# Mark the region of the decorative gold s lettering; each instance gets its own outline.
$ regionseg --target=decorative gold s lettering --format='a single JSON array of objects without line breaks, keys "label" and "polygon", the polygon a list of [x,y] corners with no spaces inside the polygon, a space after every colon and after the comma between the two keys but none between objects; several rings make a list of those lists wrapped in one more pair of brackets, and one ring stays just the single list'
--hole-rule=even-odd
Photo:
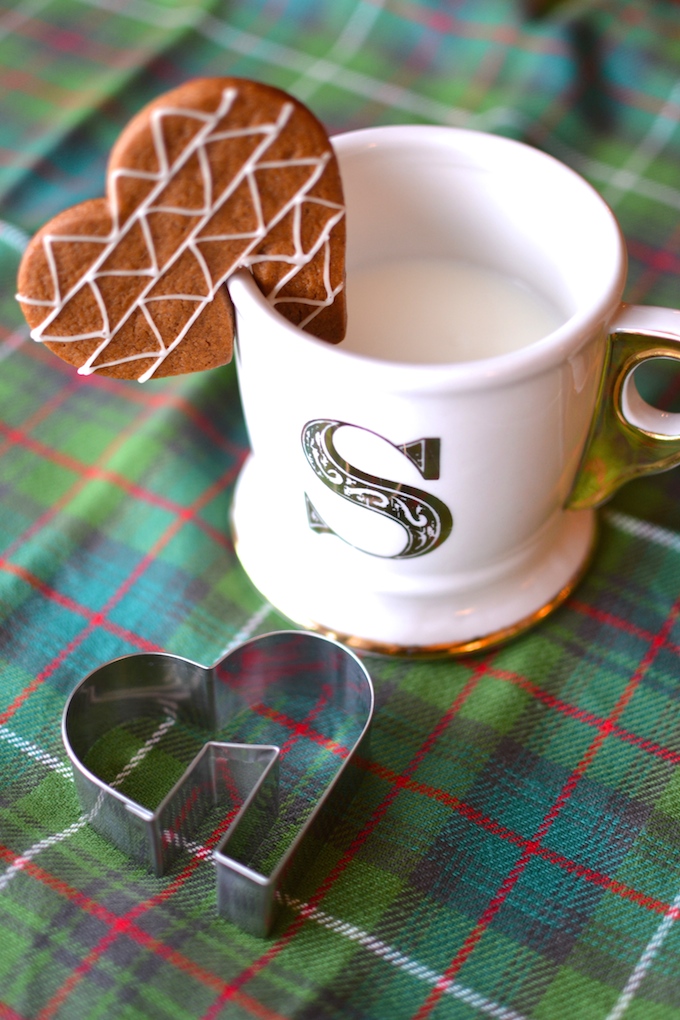
[{"label": "decorative gold s lettering", "polygon": [[[389,558],[402,559],[420,556],[432,551],[442,544],[451,532],[453,525],[451,512],[443,501],[422,489],[364,472],[341,457],[337,452],[334,441],[335,431],[349,423],[326,419],[317,419],[307,423],[302,432],[301,440],[306,459],[317,477],[330,489],[346,500],[391,519],[401,525],[406,535],[406,543],[400,551]],[[439,438],[425,438],[398,445],[380,437],[410,460],[426,480],[439,478],[440,442]],[[343,537],[328,526],[305,493],[309,526],[318,533],[331,533]],[[351,426],[368,432],[360,426]]]}]

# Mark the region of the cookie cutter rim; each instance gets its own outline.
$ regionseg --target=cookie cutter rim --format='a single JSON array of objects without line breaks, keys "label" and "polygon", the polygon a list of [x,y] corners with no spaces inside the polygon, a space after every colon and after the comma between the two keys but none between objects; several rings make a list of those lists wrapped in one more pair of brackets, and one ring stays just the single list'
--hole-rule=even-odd
[{"label": "cookie cutter rim", "polygon": [[[167,844],[161,825],[164,810],[191,787],[195,773],[205,772],[206,760],[217,755],[245,763],[247,775],[243,802],[211,854],[216,870],[218,912],[249,933],[263,938],[271,932],[281,903],[312,856],[314,839],[328,834],[339,814],[336,808],[349,802],[363,778],[355,760],[367,753],[376,697],[369,672],[355,653],[327,636],[302,630],[282,630],[259,635],[236,646],[209,667],[176,655],[160,652],[134,653],[107,661],[87,674],[70,693],[62,714],[62,738],[72,769],[83,814],[96,830],[129,856],[135,858],[160,877],[179,849]],[[172,712],[179,707],[172,694],[207,728],[216,728],[214,697],[215,672],[232,658],[247,653],[250,648],[291,640],[312,643],[352,669],[351,683],[343,671],[324,676],[340,703],[351,705],[347,714],[356,715],[356,705],[362,706],[360,729],[339,767],[326,785],[290,843],[267,875],[229,855],[228,848],[255,812],[269,820],[277,808],[279,749],[278,745],[207,740],[179,778],[154,809],[146,808],[92,772],[82,761],[97,739],[116,726],[107,719],[107,726],[93,736],[90,727],[83,725],[85,710],[95,705],[105,716],[118,705],[130,705],[145,700]],[[180,681],[180,687],[160,688],[132,687],[127,680],[147,666]],[[119,721],[134,717],[130,712],[119,715]],[[352,687],[358,685],[352,700]]]}]

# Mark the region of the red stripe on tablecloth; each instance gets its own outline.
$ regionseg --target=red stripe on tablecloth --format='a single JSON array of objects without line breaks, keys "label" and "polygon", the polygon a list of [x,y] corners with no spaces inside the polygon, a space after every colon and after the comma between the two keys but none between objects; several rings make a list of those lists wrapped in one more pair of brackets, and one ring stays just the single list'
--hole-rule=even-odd
[{"label": "red stripe on tablecloth", "polygon": [[[13,553],[35,535],[51,520],[55,518],[58,513],[86,484],[87,478],[82,477],[45,511],[20,535],[4,550],[4,555],[8,560]],[[153,408],[147,407],[130,423],[128,427],[117,435],[99,456],[98,460],[103,460],[113,455],[153,412]],[[0,430],[10,435],[16,434],[21,435],[20,431],[12,429],[0,423]],[[52,452],[46,447],[47,456]]]},{"label": "red stripe on tablecloth", "polygon": [[217,429],[212,421],[190,402],[186,397],[170,388],[162,391],[152,391],[144,385],[128,383],[95,373],[85,378],[75,375],[72,367],[58,358],[47,354],[40,344],[32,343],[23,348],[21,353],[44,365],[47,358],[52,370],[60,373],[76,384],[84,387],[97,388],[146,409],[164,409],[173,408],[181,412],[201,429],[209,440],[232,455],[237,456],[242,453],[242,447]]},{"label": "red stripe on tablecloth", "polygon": [[[299,722],[290,718],[286,724],[287,728],[290,730],[290,734],[280,749],[280,754],[282,758],[290,751],[300,736],[305,736],[309,737],[313,731],[311,724],[318,716],[324,707],[328,704],[330,696],[330,688],[324,684],[319,693],[319,697],[314,707],[303,720]],[[333,741],[328,741],[329,749],[334,750],[336,746]]]},{"label": "red stripe on tablecloth", "polygon": [[[224,988],[224,979],[202,967],[186,956],[148,933],[131,921],[124,933],[138,944],[170,963],[183,973],[217,992]],[[31,861],[25,861],[21,868],[32,878],[71,902],[109,926],[112,926],[121,919],[99,903],[45,870]],[[281,1015],[268,1009],[244,993],[238,996],[238,1001],[260,1020],[286,1020]],[[0,844],[0,858],[11,862],[17,856],[8,848]],[[17,1020],[25,1019],[16,1014]],[[10,1013],[8,1017],[12,1020],[14,1015]],[[0,1020],[4,1020],[1,1011]]]},{"label": "red stripe on tablecloth", "polygon": [[165,406],[175,408],[196,425],[206,436],[210,442],[230,455],[242,459],[244,455],[244,449],[242,445],[232,442],[214,425],[212,421],[185,398],[178,394],[171,393],[166,395]]},{"label": "red stripe on tablecloth", "polygon": [[[25,433],[30,431],[47,418],[78,390],[78,382],[71,381],[70,385],[66,385],[49,399],[39,406],[22,424],[22,428]],[[0,443],[0,457],[11,448],[13,440],[11,436],[7,436],[4,442]],[[13,432],[12,427],[0,422],[3,432]]]},{"label": "red stripe on tablecloth", "polygon": [[[531,840],[457,797],[439,788],[411,779],[406,779],[378,763],[358,758],[356,763],[369,772],[393,784],[399,784],[402,788],[438,801],[487,832],[522,848],[529,846]],[[560,867],[564,870],[615,893],[620,896],[656,913],[665,914],[669,909],[669,903],[634,889],[602,872],[579,863],[554,850],[541,845],[534,851],[536,855]]]},{"label": "red stripe on tablecloth", "polygon": [[17,21],[13,32],[48,46],[54,55],[58,52],[69,55],[74,54],[81,55],[86,51],[88,60],[98,63],[106,67],[121,69],[127,66],[136,68],[141,52],[130,48],[126,51],[120,47],[107,45],[89,35],[85,35],[71,28],[67,29],[58,27],[54,23],[35,15]]},{"label": "red stripe on tablecloth", "polygon": [[[660,260],[660,265],[655,264],[657,260],[653,258],[650,264],[642,254],[640,259],[646,263],[646,267],[634,283],[629,283],[628,290],[628,300],[633,303],[637,301],[644,300],[654,284],[660,271],[665,271],[664,259]],[[677,250],[680,233],[680,226],[675,226],[664,242],[666,251],[672,259],[671,253]],[[641,243],[629,238],[627,245],[634,253],[636,245]],[[677,271],[672,269],[669,271],[676,275]],[[658,249],[647,248],[652,252]]]},{"label": "red stripe on tablecloth", "polygon": [[677,600],[659,632],[653,640],[613,709],[606,723],[601,727],[576,768],[571,774],[554,803],[544,817],[533,839],[529,841],[516,862],[446,970],[443,976],[414,1015],[413,1020],[426,1020],[473,951],[498,911],[505,902],[531,859],[538,851],[543,839],[592,762],[617,720],[625,709],[665,640],[680,610],[680,599]]},{"label": "red stripe on tablecloth", "polygon": [[[594,607],[571,596],[567,604],[572,609],[581,614],[645,641],[651,643],[654,639],[653,632],[640,628],[631,621]],[[666,639],[664,646],[675,655],[680,655],[680,645]]]},{"label": "red stripe on tablecloth", "polygon": [[[269,706],[256,704],[249,707],[257,714],[279,724],[292,731],[291,736],[281,750],[283,755],[292,739],[298,736],[304,736],[323,748],[336,754],[343,758],[347,757],[349,751],[347,747],[325,736],[311,726],[308,720],[300,723],[291,717]],[[324,706],[320,703],[318,711]]]},{"label": "red stripe on tablecloth", "polygon": [[545,35],[540,36],[525,32],[509,24],[503,25],[480,20],[475,21],[470,18],[460,18],[439,8],[427,8],[418,4],[401,2],[399,6],[399,15],[406,21],[418,24],[441,34],[447,33],[456,37],[474,39],[503,47],[513,47],[519,50],[538,51],[542,53],[557,55],[565,55],[566,45],[558,38]]},{"label": "red stripe on tablecloth", "polygon": [[5,724],[15,713],[33,692],[45,682],[68,657],[105,618],[152,563],[162,549],[166,546],[185,523],[193,518],[217,493],[231,484],[238,470],[238,465],[233,465],[222,477],[215,482],[185,511],[171,522],[164,532],[140,561],[132,572],[112,595],[101,610],[94,613],[84,629],[71,640],[67,646],[19,693],[5,711],[0,714],[0,725]]},{"label": "red stripe on tablecloth", "polygon": [[[37,519],[36,524],[43,527],[47,520],[54,516],[57,508],[62,509],[72,498],[76,491],[89,481],[94,480],[108,482],[135,498],[178,515],[185,514],[189,511],[181,505],[128,480],[121,474],[98,466],[85,464],[72,456],[53,449],[34,439],[21,430],[10,428],[0,421],[0,431],[6,435],[8,441],[27,449],[43,459],[69,470],[80,476],[80,480],[52,507],[47,512]],[[208,533],[212,540],[225,547],[232,548],[232,543],[226,532],[221,532],[198,517],[195,523]],[[99,460],[111,455],[112,449],[108,448]]]},{"label": "red stripe on tablecloth", "polygon": [[[9,92],[17,92],[49,102],[51,106],[65,110],[72,109],[76,101],[82,106],[82,99],[79,99],[73,89],[68,89],[55,81],[43,81],[30,72],[20,68],[7,67],[4,63],[0,68],[0,89]],[[41,163],[46,161],[46,157],[40,157]]]},{"label": "red stripe on tablecloth", "polygon": [[[186,882],[203,860],[204,856],[193,856],[179,874],[158,893],[134,906],[125,914],[119,917],[114,916],[107,922],[110,928],[107,932],[69,975],[50,1000],[37,1015],[36,1020],[49,1020],[68,998],[78,984],[111,944],[122,934],[130,934],[138,917],[153,907],[163,903],[173,896]],[[206,849],[210,851],[214,847],[230,825],[238,810],[234,808],[220,823],[206,841]]]},{"label": "red stripe on tablecloth", "polygon": [[[193,857],[175,879],[158,894],[138,904],[121,917],[116,917],[110,924],[107,932],[68,976],[50,1000],[36,1016],[36,1020],[48,1020],[57,1012],[102,955],[119,936],[129,934],[135,920],[143,913],[170,898],[178,889],[182,887],[201,862],[202,858]],[[213,846],[232,821],[236,808],[220,825],[206,845]]]},{"label": "red stripe on tablecloth", "polygon": [[654,637],[653,633],[637,626],[631,621],[604,611],[581,601],[572,596],[568,602],[570,608],[583,615],[622,631],[647,642],[653,641]]},{"label": "red stripe on tablecloth", "polygon": [[0,1020],[28,1020],[26,1018],[4,1003],[0,1002]]},{"label": "red stripe on tablecloth", "polygon": [[627,244],[630,255],[657,271],[671,274],[677,276],[680,272],[680,258],[672,251],[655,248],[638,240],[629,237]]},{"label": "red stripe on tablecloth", "polygon": [[642,110],[656,118],[661,114],[662,107],[666,107],[665,116],[669,119],[677,120],[680,105],[676,102],[671,103],[667,97],[661,98],[656,94],[645,92],[638,89],[634,89],[629,85],[624,85],[612,78],[608,82],[608,90],[609,94],[616,97],[627,109],[633,108]]},{"label": "red stripe on tablecloth", "polygon": [[[245,969],[223,990],[201,1020],[214,1020],[226,1002],[232,998],[244,985],[253,978],[285,948],[305,922],[308,914],[316,908],[351,862],[358,851],[379,823],[402,787],[395,783],[367,823],[302,910],[291,923],[282,936],[260,957]],[[423,758],[429,751],[472,692],[487,669],[487,660],[477,664],[471,676],[448,710],[441,717],[401,775],[408,778],[418,767]]]},{"label": "red stripe on tablecloth", "polygon": [[[57,52],[65,55],[86,53],[88,60],[107,68],[115,68],[119,71],[128,68],[136,71],[148,61],[148,47],[143,45],[137,48],[129,43],[126,47],[111,45],[91,35],[84,35],[73,28],[65,29],[42,17],[42,12],[15,21],[12,31],[18,36],[23,36],[49,48],[53,58],[57,56]],[[49,88],[52,84],[52,75],[45,83]],[[140,32],[139,42],[143,41],[144,37]]]},{"label": "red stripe on tablecloth", "polygon": [[161,650],[160,646],[147,640],[139,635],[108,620],[101,618],[101,614],[82,605],[69,597],[64,595],[45,583],[35,575],[21,566],[7,562],[4,558],[0,556],[0,569],[18,577],[39,592],[47,599],[75,614],[80,615],[90,621],[96,616],[98,625],[108,632],[145,651],[155,652]]},{"label": "red stripe on tablecloth", "polygon": [[[489,675],[500,681],[506,681],[527,691],[533,697],[549,707],[569,717],[601,730],[606,728],[608,733],[654,756],[675,764],[680,764],[680,751],[674,751],[656,742],[640,736],[629,730],[600,716],[575,706],[542,689],[531,681],[517,674],[490,668]],[[664,646],[668,648],[668,643],[664,641]]]}]

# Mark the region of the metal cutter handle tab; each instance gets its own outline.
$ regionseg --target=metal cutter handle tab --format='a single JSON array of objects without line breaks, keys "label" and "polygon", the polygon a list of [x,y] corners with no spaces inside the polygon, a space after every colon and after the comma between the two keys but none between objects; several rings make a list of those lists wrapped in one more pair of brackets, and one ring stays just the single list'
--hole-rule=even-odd
[{"label": "metal cutter handle tab", "polygon": [[[72,765],[82,810],[92,826],[129,856],[161,876],[181,851],[191,850],[193,836],[208,813],[218,807],[228,825],[212,854],[217,869],[217,906],[222,915],[253,935],[264,936],[271,930],[283,892],[289,891],[362,779],[353,757],[366,754],[374,703],[373,687],[367,670],[353,653],[329,638],[302,631],[282,631],[260,636],[238,646],[211,668],[162,652],[133,654],[109,662],[90,673],[72,692],[63,713],[62,737]],[[122,789],[155,741],[142,742],[118,776],[105,782],[91,764],[94,753],[116,729],[134,729],[142,720],[154,722],[156,740],[178,724],[189,732],[209,735],[174,785],[153,808],[144,806]],[[258,732],[285,733],[286,706],[297,706],[305,718],[289,721],[288,749],[302,734],[334,759],[322,774],[327,777],[292,839],[269,855],[267,867],[260,866],[258,854],[279,818],[281,800],[288,797],[288,758],[280,743],[252,743],[239,735],[256,721]],[[239,740],[212,739],[224,731],[235,730]]]}]

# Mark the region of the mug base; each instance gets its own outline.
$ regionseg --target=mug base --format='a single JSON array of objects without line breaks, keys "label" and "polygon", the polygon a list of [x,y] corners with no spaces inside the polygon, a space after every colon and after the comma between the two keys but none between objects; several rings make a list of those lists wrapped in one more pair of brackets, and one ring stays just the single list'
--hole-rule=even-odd
[{"label": "mug base", "polygon": [[325,635],[365,654],[428,658],[445,658],[471,654],[509,641],[537,624],[561,605],[575,589],[589,565],[595,545],[595,513],[590,510],[562,512],[550,531],[549,539],[518,558],[514,567],[485,587],[439,592],[377,591],[358,585],[352,568],[343,575],[336,558],[330,571],[322,556],[301,556],[299,544],[270,513],[270,487],[260,484],[252,455],[240,473],[234,496],[231,525],[237,555],[251,582],[272,607],[293,623]]}]

